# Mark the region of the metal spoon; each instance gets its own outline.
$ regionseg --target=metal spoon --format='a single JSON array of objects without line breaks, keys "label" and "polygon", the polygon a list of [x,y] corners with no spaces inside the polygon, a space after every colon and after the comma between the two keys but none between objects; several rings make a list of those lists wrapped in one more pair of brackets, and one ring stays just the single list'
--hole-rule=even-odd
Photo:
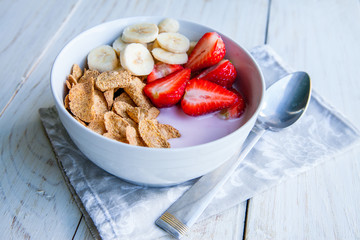
[{"label": "metal spoon", "polygon": [[184,235],[195,222],[208,205],[219,190],[261,137],[266,130],[277,131],[290,126],[302,116],[308,105],[311,93],[311,83],[310,78],[306,72],[295,72],[284,77],[269,87],[266,92],[264,104],[258,117],[257,122],[247,138],[240,153],[236,154],[231,159],[215,170],[203,176],[184,194],[174,203],[156,221],[157,225],[178,239]]}]

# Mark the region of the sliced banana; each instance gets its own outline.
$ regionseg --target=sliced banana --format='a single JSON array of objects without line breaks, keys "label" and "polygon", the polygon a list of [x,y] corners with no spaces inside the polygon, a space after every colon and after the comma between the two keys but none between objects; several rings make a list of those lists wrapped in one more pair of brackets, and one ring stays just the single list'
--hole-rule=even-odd
[{"label": "sliced banana", "polygon": [[190,42],[190,46],[187,52],[188,56],[190,55],[197,43],[198,42],[192,41]]},{"label": "sliced banana", "polygon": [[87,61],[89,69],[92,70],[96,70],[100,72],[110,71],[116,69],[119,65],[119,61],[116,54],[114,50],[111,46],[107,45],[102,45],[90,51],[90,52],[87,57]]},{"label": "sliced banana", "polygon": [[153,69],[154,65],[154,60],[148,49],[143,45],[138,43],[131,43],[126,46],[124,50],[120,52],[120,56],[121,66],[128,70],[129,71],[134,75],[138,76],[142,76],[150,74]]},{"label": "sliced banana", "polygon": [[176,20],[171,18],[167,18],[163,20],[158,24],[159,31],[160,33],[165,32],[177,32],[179,29],[179,22]]},{"label": "sliced banana", "polygon": [[119,57],[121,51],[129,44],[127,43],[126,43],[123,41],[121,36],[119,37],[113,42],[112,46]]},{"label": "sliced banana", "polygon": [[162,33],[158,35],[157,40],[157,41],[161,47],[162,48],[168,51],[175,53],[186,53],[188,50],[190,46],[190,42],[188,38],[183,35],[179,33]]},{"label": "sliced banana", "polygon": [[[125,47],[130,43],[125,43],[125,42],[121,40],[123,39],[120,37],[118,38],[114,41],[112,46],[113,46],[114,49],[118,56],[119,56],[121,51],[125,49]],[[140,43],[143,45],[146,47],[147,47],[147,44],[145,43]]]},{"label": "sliced banana", "polygon": [[152,56],[153,54],[154,58],[162,62],[170,64],[183,64],[187,62],[188,58],[187,54],[185,53],[175,53],[167,51],[161,48],[154,48],[152,51]]},{"label": "sliced banana", "polygon": [[122,40],[127,43],[148,43],[153,41],[157,38],[159,30],[156,24],[148,23],[141,23],[139,24],[134,24],[129,26],[124,29],[122,36]]}]

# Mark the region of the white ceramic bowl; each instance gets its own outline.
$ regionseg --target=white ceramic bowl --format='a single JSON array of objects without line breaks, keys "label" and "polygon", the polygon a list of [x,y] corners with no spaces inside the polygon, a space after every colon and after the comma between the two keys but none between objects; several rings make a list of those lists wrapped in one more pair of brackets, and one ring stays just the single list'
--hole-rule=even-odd
[{"label": "white ceramic bowl", "polygon": [[[238,129],[222,138],[203,144],[188,147],[165,149],[158,149],[133,146],[115,141],[102,136],[88,129],[76,121],[63,106],[63,101],[65,94],[65,81],[74,62],[84,67],[86,57],[90,50],[100,45],[112,43],[121,33],[124,28],[131,24],[143,22],[159,23],[164,17],[135,17],[116,20],[96,26],[82,33],[69,42],[58,55],[54,63],[51,74],[51,89],[60,119],[73,141],[84,154],[94,163],[106,171],[127,181],[138,184],[152,186],[166,186],[178,184],[203,175],[218,167],[232,156],[242,145],[245,139],[255,123],[265,91],[265,86],[261,71],[254,60],[247,51],[222,34],[227,50],[226,58],[230,59],[235,66],[239,77],[237,83],[248,103],[243,118],[244,124]],[[180,25],[179,32],[191,39],[200,39],[203,34],[210,31],[220,32],[205,26],[179,19]]]}]

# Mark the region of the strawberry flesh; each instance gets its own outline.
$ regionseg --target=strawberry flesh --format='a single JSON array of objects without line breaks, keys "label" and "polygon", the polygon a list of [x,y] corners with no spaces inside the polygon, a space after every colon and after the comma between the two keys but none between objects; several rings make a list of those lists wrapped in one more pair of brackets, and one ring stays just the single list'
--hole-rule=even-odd
[{"label": "strawberry flesh", "polygon": [[179,70],[183,69],[184,68],[180,65],[176,64],[169,64],[160,62],[155,65],[152,71],[147,77],[147,83],[149,83],[157,79],[163,78],[164,77],[170,74]]},{"label": "strawberry flesh", "polygon": [[225,55],[226,51],[224,42],[219,34],[215,32],[209,32],[205,33],[195,46],[189,57],[188,61],[185,65],[186,68],[190,68],[193,71],[197,71],[214,65],[221,61]]},{"label": "strawberry flesh", "polygon": [[245,107],[245,102],[243,96],[235,89],[233,88],[229,90],[233,92],[238,96],[238,99],[236,103],[230,107],[225,109],[221,110],[219,114],[223,119],[233,119],[238,118],[241,116],[244,111]]},{"label": "strawberry flesh", "polygon": [[186,85],[190,78],[191,73],[191,69],[183,69],[168,75],[165,77],[158,79],[146,84],[144,88],[144,94],[149,97],[152,102],[155,106],[159,108],[168,107],[172,106],[179,102],[184,93]]},{"label": "strawberry flesh", "polygon": [[210,81],[227,88],[230,89],[234,82],[236,78],[236,70],[233,64],[228,60],[223,59],[217,64],[201,72],[196,78],[199,78]]},{"label": "strawberry flesh", "polygon": [[191,79],[188,83],[185,89],[185,93],[181,102],[181,106],[184,112],[185,113],[191,116],[197,116],[217,111],[222,109],[227,108],[233,105],[238,101],[238,97],[235,93],[224,88],[212,82],[206,80],[200,79]]}]

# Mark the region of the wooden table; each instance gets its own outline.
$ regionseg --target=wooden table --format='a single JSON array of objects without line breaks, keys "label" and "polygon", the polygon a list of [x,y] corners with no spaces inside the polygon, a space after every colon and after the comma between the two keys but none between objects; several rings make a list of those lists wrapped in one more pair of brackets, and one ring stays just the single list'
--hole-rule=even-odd
[{"label": "wooden table", "polygon": [[[308,0],[300,1],[278,0],[229,1],[201,0],[185,0],[91,1],[76,0],[60,1],[2,0],[0,4],[0,63],[1,67],[0,110],[0,239],[92,239],[80,212],[70,194],[56,163],[54,154],[39,120],[38,109],[53,105],[49,84],[50,70],[55,57],[66,43],[82,31],[103,22],[128,16],[151,15],[170,16],[185,19],[207,25],[224,33],[248,49],[266,43],[272,46],[284,60],[296,69],[306,71],[311,75],[314,89],[360,129],[360,0]],[[196,224],[189,235],[191,239],[360,239],[360,149],[353,149],[324,164],[259,195],[244,203]]]}]

